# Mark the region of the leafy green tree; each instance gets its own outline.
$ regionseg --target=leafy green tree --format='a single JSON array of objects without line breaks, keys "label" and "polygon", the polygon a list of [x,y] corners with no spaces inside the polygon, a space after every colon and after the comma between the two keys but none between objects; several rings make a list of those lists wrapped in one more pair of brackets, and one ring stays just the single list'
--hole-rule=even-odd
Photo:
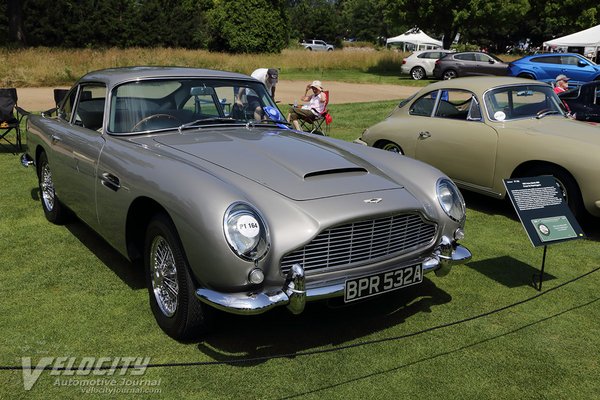
[{"label": "leafy green tree", "polygon": [[296,39],[302,39],[306,40],[313,39],[318,39],[325,40],[329,42],[335,42],[337,38],[343,36],[345,30],[342,28],[340,14],[338,10],[337,4],[326,0],[300,0],[288,2],[288,11],[292,35]]},{"label": "leafy green tree", "polygon": [[287,46],[288,40],[288,27],[284,4],[284,0],[215,0],[213,8],[209,11],[210,31],[209,48],[218,51],[226,51],[236,53],[277,53]]},{"label": "leafy green tree", "polygon": [[346,0],[341,3],[342,14],[341,12],[342,26],[345,27],[344,34],[346,38],[355,38],[362,41],[368,41],[375,42],[378,37],[387,35],[384,19],[384,12],[385,2],[374,0]]}]

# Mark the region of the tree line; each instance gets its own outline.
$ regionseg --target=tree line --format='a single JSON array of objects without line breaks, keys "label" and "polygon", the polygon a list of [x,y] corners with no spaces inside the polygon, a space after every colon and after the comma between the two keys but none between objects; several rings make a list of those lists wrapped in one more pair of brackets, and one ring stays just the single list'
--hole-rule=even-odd
[{"label": "tree line", "polygon": [[76,0],[0,0],[0,46],[8,47],[39,46],[71,48],[100,47],[174,47],[243,53],[275,53],[302,39],[316,38],[340,44],[344,38],[381,44],[385,38],[395,36],[417,26],[433,37],[442,38],[446,49],[459,36],[462,43],[470,43],[502,53],[507,47],[528,39],[535,46],[547,40],[591,27],[600,23],[600,3],[596,0],[567,0],[557,1],[535,0]]}]

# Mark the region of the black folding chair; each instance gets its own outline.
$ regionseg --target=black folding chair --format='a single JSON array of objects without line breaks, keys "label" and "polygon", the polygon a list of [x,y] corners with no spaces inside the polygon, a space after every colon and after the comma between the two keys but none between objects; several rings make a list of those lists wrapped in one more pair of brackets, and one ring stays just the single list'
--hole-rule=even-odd
[{"label": "black folding chair", "polygon": [[[22,151],[21,134],[20,124],[23,118],[30,113],[17,105],[17,100],[18,100],[16,88],[0,88],[0,144],[3,148],[7,148],[7,146],[1,142],[2,141],[6,142],[18,151]],[[11,153],[16,154],[16,152]]]}]

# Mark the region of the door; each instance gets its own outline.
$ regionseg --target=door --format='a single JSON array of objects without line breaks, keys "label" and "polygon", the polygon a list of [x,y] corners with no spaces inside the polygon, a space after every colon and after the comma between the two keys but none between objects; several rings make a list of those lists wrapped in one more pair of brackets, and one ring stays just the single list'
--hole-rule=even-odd
[{"label": "door", "polygon": [[587,82],[593,80],[597,74],[596,70],[589,61],[582,57],[579,57],[575,55],[562,55],[561,58],[562,68],[560,72],[575,81],[582,82]]},{"label": "door", "polygon": [[72,105],[72,110],[65,110],[61,115],[59,111],[59,118],[69,118],[62,121],[62,127],[53,134],[54,152],[56,159],[57,180],[56,184],[58,197],[84,221],[94,228],[97,224],[95,190],[95,185],[97,177],[97,162],[106,141],[100,128],[94,129],[103,118],[106,93],[104,85],[91,85],[81,85],[78,90],[69,93],[71,101],[66,102]]},{"label": "door", "polygon": [[460,90],[442,90],[439,95],[440,99],[436,104],[433,115],[423,124],[424,128],[419,132],[416,147],[416,158],[436,167],[453,179],[462,182],[487,188],[492,187],[497,147],[497,132],[483,122],[478,100],[471,92]]}]

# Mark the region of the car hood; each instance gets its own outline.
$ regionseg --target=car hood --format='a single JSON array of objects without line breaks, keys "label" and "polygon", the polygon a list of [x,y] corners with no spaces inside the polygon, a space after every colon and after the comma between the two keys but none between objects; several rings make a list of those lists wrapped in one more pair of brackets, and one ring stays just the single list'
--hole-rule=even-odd
[{"label": "car hood", "polygon": [[504,127],[514,131],[525,132],[529,134],[536,134],[569,140],[575,142],[580,142],[587,145],[592,145],[596,146],[600,145],[600,132],[597,127],[586,123],[569,119],[559,116],[547,116],[540,119],[533,118],[528,119],[509,121],[505,123]]},{"label": "car hood", "polygon": [[242,176],[295,200],[306,200],[357,193],[400,188],[404,187],[364,160],[335,146],[334,141],[309,134],[301,134],[288,130],[266,130],[262,128],[247,128],[232,129],[222,128],[209,130],[205,128],[200,130],[153,137],[153,140],[195,163],[206,162]]}]

